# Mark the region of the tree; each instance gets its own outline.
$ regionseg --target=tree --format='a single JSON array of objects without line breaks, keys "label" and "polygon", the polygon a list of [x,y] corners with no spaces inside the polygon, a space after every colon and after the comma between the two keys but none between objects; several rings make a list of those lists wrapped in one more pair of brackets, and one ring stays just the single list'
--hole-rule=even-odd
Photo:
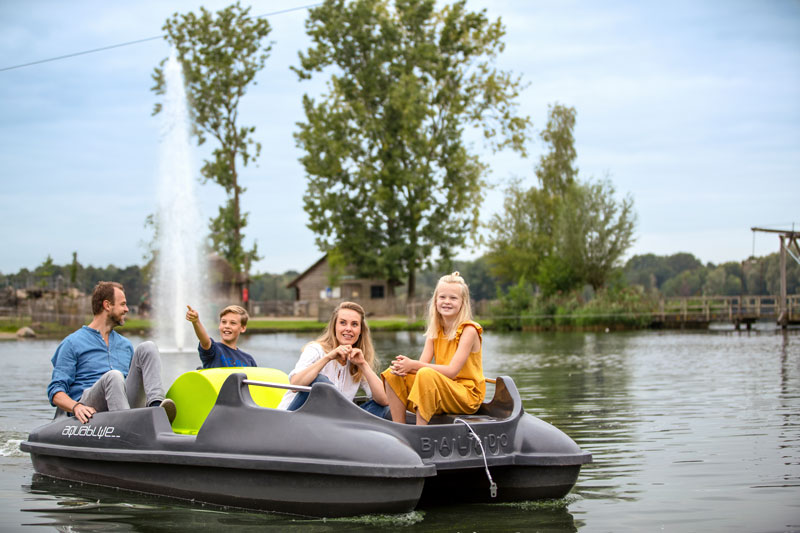
[{"label": "tree", "polygon": [[576,109],[558,104],[549,106],[549,117],[546,127],[540,135],[545,144],[550,147],[549,151],[542,155],[535,172],[543,191],[556,196],[565,196],[568,187],[574,183],[578,175],[578,170],[575,164],[577,153],[575,149],[573,132],[576,120]]},{"label": "tree", "polygon": [[55,273],[56,267],[51,256],[48,254],[44,262],[35,269],[35,274],[38,279],[37,286],[42,287],[46,287],[50,284]]},{"label": "tree", "polygon": [[578,172],[575,166],[576,154],[573,134],[576,112],[574,108],[554,104],[549,107],[549,119],[540,136],[548,150],[542,155],[534,171],[540,186],[525,188],[519,180],[512,181],[505,194],[503,212],[492,217],[488,225],[491,232],[487,257],[495,274],[508,283],[523,280],[530,282],[537,281],[540,269],[544,268],[553,287],[562,285],[566,278],[552,270],[560,261],[551,260],[545,264],[555,245],[554,236],[558,214],[567,189],[574,183]]},{"label": "tree", "polygon": [[319,247],[334,259],[355,265],[360,275],[382,277],[392,283],[406,279],[409,302],[415,298],[417,271],[434,263],[434,251],[445,262],[477,232],[486,165],[468,147],[465,128],[479,129],[493,151],[507,146],[522,153],[530,119],[516,115],[516,99],[522,86],[519,79],[495,68],[492,61],[503,48],[504,29],[499,19],[490,23],[484,12],[468,12],[463,0],[436,11],[434,0],[396,0],[392,6],[387,0],[326,0],[320,7],[311,10],[305,26],[313,44],[301,58],[296,71],[301,79],[308,79],[327,68],[334,67],[327,90],[319,103],[307,95],[303,98],[306,120],[295,135],[297,145],[306,152],[301,160],[309,180],[303,202]]},{"label": "tree", "polygon": [[703,264],[692,254],[683,252],[673,254],[669,256],[657,256],[653,254],[635,255],[627,261],[624,268],[627,281],[631,284],[637,284],[647,288],[661,289],[666,281],[685,271],[705,268]]},{"label": "tree", "polygon": [[671,276],[671,272],[667,266],[664,258],[651,253],[646,254],[635,255],[627,261],[624,268],[625,277],[629,285],[641,285],[645,290],[657,289]]},{"label": "tree", "polygon": [[[177,13],[164,24],[165,38],[177,50],[182,64],[193,123],[193,132],[201,146],[210,135],[219,143],[213,150],[210,159],[204,162],[201,172],[205,182],[211,180],[224,188],[228,196],[228,202],[219,208],[218,215],[210,221],[211,239],[215,250],[230,263],[236,272],[246,272],[250,263],[258,259],[256,244],[249,250],[245,250],[243,244],[243,229],[247,224],[247,214],[241,211],[240,198],[246,189],[240,185],[238,163],[244,166],[256,160],[260,153],[261,146],[254,138],[255,127],[240,125],[239,120],[239,105],[247,89],[264,65],[271,49],[271,44],[261,44],[270,31],[268,20],[249,17],[250,8],[242,8],[238,2],[213,14],[201,6],[199,16],[192,13],[181,15]],[[166,90],[164,72],[165,58],[155,70],[153,90],[161,96]],[[155,105],[154,114],[161,111],[161,103]]]},{"label": "tree", "polygon": [[576,272],[576,280],[591,285],[595,291],[604,286],[608,277],[615,268],[619,266],[619,261],[627,249],[632,245],[636,218],[633,208],[633,199],[629,196],[619,201],[614,198],[615,190],[610,180],[601,180],[596,182],[575,183],[568,187],[559,214],[557,228],[556,254]]},{"label": "tree", "polygon": [[80,265],[77,259],[77,251],[72,252],[72,262],[69,267],[69,274],[70,286],[75,287],[77,282],[79,269],[80,269]]},{"label": "tree", "polygon": [[549,148],[541,158],[535,170],[539,186],[526,189],[517,182],[507,189],[503,212],[490,219],[489,257],[495,272],[507,281],[520,280],[535,282],[545,294],[570,290],[588,282],[596,290],[603,286],[625,252],[632,245],[636,218],[630,196],[619,201],[614,197],[615,191],[610,179],[580,182],[575,162],[577,156],[572,132],[576,121],[576,109],[557,104],[550,106],[548,125],[540,136]]},{"label": "tree", "polygon": [[493,273],[507,283],[522,280],[530,282],[536,280],[543,263],[550,257],[554,246],[555,216],[560,198],[548,194],[542,189],[532,187],[526,190],[519,181],[513,181],[506,191],[504,201],[503,212],[492,217],[488,225],[492,233],[489,242],[489,251],[486,256]]},{"label": "tree", "polygon": [[686,270],[671,278],[664,283],[661,290],[664,296],[668,297],[673,296],[687,297],[701,294],[702,289],[708,273],[704,267],[700,267],[692,270]]}]

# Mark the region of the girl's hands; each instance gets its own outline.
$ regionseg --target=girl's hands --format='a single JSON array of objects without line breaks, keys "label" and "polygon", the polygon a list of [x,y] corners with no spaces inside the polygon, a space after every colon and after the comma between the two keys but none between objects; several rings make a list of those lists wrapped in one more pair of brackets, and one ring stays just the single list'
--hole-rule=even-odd
[{"label": "girl's hands", "polygon": [[390,363],[391,373],[401,376],[406,376],[407,374],[414,373],[417,369],[417,361],[409,358],[403,355],[399,355]]}]

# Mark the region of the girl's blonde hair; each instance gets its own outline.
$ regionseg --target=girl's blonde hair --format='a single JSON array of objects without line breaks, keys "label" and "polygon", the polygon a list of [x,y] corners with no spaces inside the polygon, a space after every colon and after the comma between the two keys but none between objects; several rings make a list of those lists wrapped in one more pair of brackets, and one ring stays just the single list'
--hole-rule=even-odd
[{"label": "girl's blonde hair", "polygon": [[[374,369],[375,354],[372,341],[369,327],[367,323],[364,309],[359,304],[352,302],[341,302],[333,312],[325,331],[314,341],[321,345],[326,353],[338,347],[339,343],[336,337],[335,328],[340,310],[345,309],[356,311],[360,315],[361,327],[361,331],[359,336],[353,346],[361,350],[368,365]],[[359,382],[362,378],[362,374],[361,369],[354,365],[350,365],[350,372],[354,382]]]},{"label": "girl's blonde hair", "polygon": [[[455,338],[457,326],[465,321],[472,320],[472,314],[470,297],[468,285],[458,271],[451,274],[443,276],[438,281],[429,305],[427,322],[428,326],[425,334],[427,338],[434,339],[438,337],[441,331],[447,339],[451,340]],[[436,302],[440,288],[445,284],[456,284],[460,286],[461,290],[462,304],[453,327],[451,331],[444,331],[444,322],[436,307]]]}]

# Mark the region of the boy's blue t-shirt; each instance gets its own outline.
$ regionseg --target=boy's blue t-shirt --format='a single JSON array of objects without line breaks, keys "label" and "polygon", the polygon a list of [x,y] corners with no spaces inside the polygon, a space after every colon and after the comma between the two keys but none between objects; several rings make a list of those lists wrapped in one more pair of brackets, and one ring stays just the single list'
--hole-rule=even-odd
[{"label": "boy's blue t-shirt", "polygon": [[217,342],[211,338],[211,345],[208,350],[204,349],[201,344],[198,344],[198,351],[204,368],[257,366],[257,364],[252,356],[239,349],[233,349],[222,343]]}]

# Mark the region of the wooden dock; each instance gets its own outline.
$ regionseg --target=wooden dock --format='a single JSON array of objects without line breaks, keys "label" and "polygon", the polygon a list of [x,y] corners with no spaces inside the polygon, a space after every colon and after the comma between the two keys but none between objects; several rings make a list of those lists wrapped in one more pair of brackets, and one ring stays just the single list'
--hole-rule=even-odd
[{"label": "wooden dock", "polygon": [[774,321],[780,325],[787,324],[800,325],[800,295],[789,295],[786,302],[786,321],[781,315],[780,296],[737,296],[721,297],[717,296],[701,297],[673,297],[662,299],[657,312],[653,313],[652,327],[675,328],[703,328],[714,322],[723,322],[732,323],[738,330],[743,324],[748,330],[753,323],[760,321]]}]

